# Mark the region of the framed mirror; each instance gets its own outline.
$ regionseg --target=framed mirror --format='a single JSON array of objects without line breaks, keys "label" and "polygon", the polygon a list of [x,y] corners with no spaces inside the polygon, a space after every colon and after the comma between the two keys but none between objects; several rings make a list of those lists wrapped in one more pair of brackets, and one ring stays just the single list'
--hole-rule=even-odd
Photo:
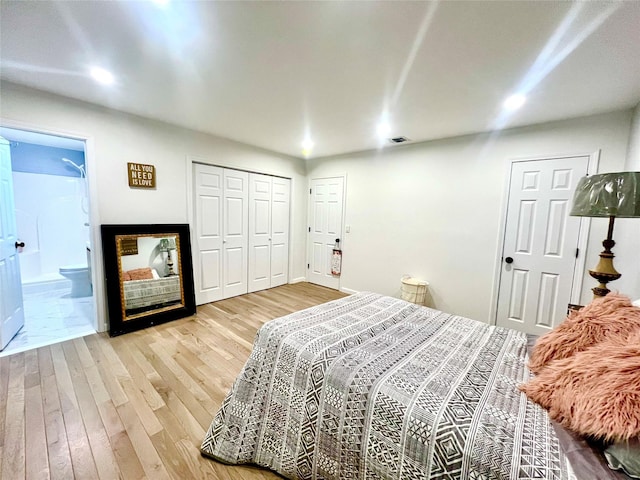
[{"label": "framed mirror", "polygon": [[155,225],[102,225],[101,229],[106,281],[109,318],[109,335],[115,336],[191,315],[196,313],[189,229],[188,224],[157,224]]}]

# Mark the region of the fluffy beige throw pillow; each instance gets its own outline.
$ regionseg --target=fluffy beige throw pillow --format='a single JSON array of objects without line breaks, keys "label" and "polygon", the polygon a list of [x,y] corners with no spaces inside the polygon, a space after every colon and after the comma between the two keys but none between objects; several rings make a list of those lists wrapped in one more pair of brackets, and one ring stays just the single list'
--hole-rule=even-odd
[{"label": "fluffy beige throw pillow", "polygon": [[533,349],[528,366],[532,372],[538,373],[553,360],[567,358],[596,344],[606,339],[613,338],[626,338],[632,332],[640,329],[640,308],[633,306],[628,297],[615,293],[611,293],[606,296],[595,300],[578,311],[569,315],[566,320],[553,330],[538,339]]},{"label": "fluffy beige throw pillow", "polygon": [[640,329],[626,337],[619,336],[605,340],[592,347],[564,359],[556,360],[545,366],[540,373],[520,388],[530,398],[548,410],[550,417],[579,434],[609,441],[623,441],[640,436]]},{"label": "fluffy beige throw pillow", "polygon": [[150,267],[145,267],[147,268],[142,268],[130,270],[125,273],[128,273],[131,280],[140,280],[153,279],[153,275]]}]

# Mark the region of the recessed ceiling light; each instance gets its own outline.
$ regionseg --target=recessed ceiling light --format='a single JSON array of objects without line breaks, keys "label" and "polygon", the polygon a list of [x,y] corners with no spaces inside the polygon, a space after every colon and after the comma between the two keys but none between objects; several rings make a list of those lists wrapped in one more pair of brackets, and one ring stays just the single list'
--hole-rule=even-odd
[{"label": "recessed ceiling light", "polygon": [[310,155],[312,150],[314,146],[314,142],[309,138],[305,138],[305,139],[302,143],[302,151],[303,155],[308,156]]},{"label": "recessed ceiling light", "polygon": [[114,76],[108,71],[102,68],[98,67],[93,67],[90,72],[92,77],[98,82],[105,85],[110,85],[114,83]]},{"label": "recessed ceiling light", "polygon": [[387,138],[391,130],[391,127],[389,123],[385,121],[382,122],[377,125],[377,132],[379,137],[383,138]]},{"label": "recessed ceiling light", "polygon": [[526,96],[519,94],[514,94],[509,97],[504,101],[503,106],[505,109],[513,111],[519,109],[526,101]]}]

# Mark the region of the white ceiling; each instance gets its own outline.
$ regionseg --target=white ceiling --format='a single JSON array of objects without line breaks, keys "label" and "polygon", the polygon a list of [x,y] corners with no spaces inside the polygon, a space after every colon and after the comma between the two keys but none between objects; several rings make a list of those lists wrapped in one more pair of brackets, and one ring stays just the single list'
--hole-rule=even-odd
[{"label": "white ceiling", "polygon": [[[389,136],[406,136],[415,142],[568,118],[633,107],[640,102],[640,1],[613,2],[475,1],[407,2],[402,1],[250,2],[172,1],[162,7],[150,1],[0,1],[0,75],[2,79],[229,138],[281,153],[301,157],[301,143],[306,134],[315,142],[312,158],[379,147],[375,126],[386,110],[393,127]],[[86,73],[92,64],[112,70],[118,83],[110,88],[98,85]],[[501,113],[501,102],[514,91],[528,94],[528,102],[514,114]]]}]

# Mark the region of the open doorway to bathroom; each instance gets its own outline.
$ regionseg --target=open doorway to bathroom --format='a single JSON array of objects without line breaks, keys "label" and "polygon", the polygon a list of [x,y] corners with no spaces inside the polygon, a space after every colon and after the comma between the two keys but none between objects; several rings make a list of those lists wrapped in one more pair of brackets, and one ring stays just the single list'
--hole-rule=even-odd
[{"label": "open doorway to bathroom", "polygon": [[95,318],[94,298],[91,282],[91,262],[89,190],[86,174],[84,141],[8,128],[0,127],[0,135],[10,142],[11,164],[15,215],[19,240],[19,257],[25,324],[2,351],[1,356],[94,333]]}]

